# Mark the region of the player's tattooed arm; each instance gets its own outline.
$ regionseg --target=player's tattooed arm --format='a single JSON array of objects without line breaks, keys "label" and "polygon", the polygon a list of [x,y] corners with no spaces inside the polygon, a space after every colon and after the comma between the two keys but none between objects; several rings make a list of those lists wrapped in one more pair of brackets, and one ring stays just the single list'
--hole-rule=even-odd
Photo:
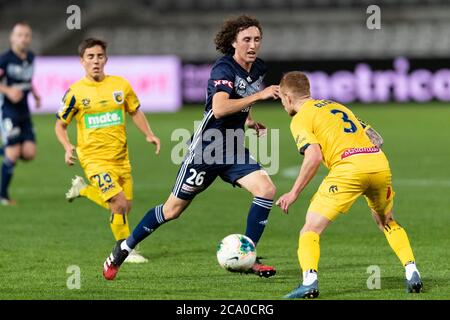
[{"label": "player's tattooed arm", "polygon": [[368,124],[362,120],[358,118],[358,120],[363,128],[366,134],[369,138],[372,143],[379,148],[383,145],[384,141],[381,135],[373,128]]},{"label": "player's tattooed arm", "polygon": [[379,148],[383,145],[384,141],[382,137],[376,130],[371,127],[369,127],[366,131],[365,129],[366,134],[369,138],[373,144]]}]

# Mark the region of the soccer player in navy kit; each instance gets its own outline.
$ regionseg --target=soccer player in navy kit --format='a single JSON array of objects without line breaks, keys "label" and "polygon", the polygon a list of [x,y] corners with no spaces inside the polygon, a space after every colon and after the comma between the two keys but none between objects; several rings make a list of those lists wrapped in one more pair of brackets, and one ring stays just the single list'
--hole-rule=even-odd
[{"label": "soccer player in navy kit", "polygon": [[[234,186],[243,187],[254,196],[248,215],[245,234],[257,244],[264,230],[276,191],[275,187],[269,176],[252,157],[244,146],[244,126],[255,129],[258,135],[266,128],[261,124],[254,121],[249,115],[252,105],[258,101],[279,98],[279,86],[270,86],[262,90],[261,85],[266,70],[264,62],[257,57],[261,45],[262,31],[259,21],[249,16],[243,15],[226,21],[215,38],[216,49],[225,55],[218,59],[213,66],[208,84],[206,105],[203,120],[192,137],[188,152],[179,170],[172,192],[166,202],[149,210],[130,236],[126,240],[117,242],[115,248],[104,264],[103,276],[108,280],[114,279],[122,263],[132,249],[161,225],[180,216],[195,196],[205,190],[218,177]],[[275,268],[261,264],[258,259],[250,271],[260,276],[269,277],[275,275]]]},{"label": "soccer player in navy kit", "polygon": [[34,65],[34,55],[29,49],[32,37],[32,32],[31,27],[27,24],[22,22],[16,24],[13,28],[10,37],[11,49],[0,56],[0,124],[1,134],[3,141],[3,146],[0,150],[0,156],[4,156],[1,170],[0,205],[10,205],[15,204],[15,201],[11,200],[8,191],[13,175],[15,165],[19,159],[27,161],[33,160],[36,154],[35,136],[34,132],[27,100],[28,94],[31,92],[36,102],[36,107],[40,108],[40,98],[31,84]]}]

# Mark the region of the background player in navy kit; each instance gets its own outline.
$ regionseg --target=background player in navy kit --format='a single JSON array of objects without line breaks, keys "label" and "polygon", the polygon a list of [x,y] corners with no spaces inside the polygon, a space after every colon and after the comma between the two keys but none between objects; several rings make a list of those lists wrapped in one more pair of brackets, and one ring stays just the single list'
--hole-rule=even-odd
[{"label": "background player in navy kit", "polygon": [[0,155],[4,156],[1,173],[0,201],[2,205],[8,205],[15,204],[15,201],[11,200],[8,193],[8,189],[12,179],[14,169],[16,162],[20,159],[27,161],[34,159],[36,153],[35,136],[34,132],[27,100],[28,94],[30,91],[36,101],[36,107],[40,108],[40,98],[33,87],[32,82],[34,55],[29,49],[32,37],[32,31],[30,26],[26,23],[20,22],[13,27],[10,37],[11,49],[0,56],[0,126],[3,142],[3,146],[0,150]]},{"label": "background player in navy kit", "polygon": [[[256,19],[243,15],[226,21],[215,38],[216,49],[225,54],[213,66],[208,84],[207,98],[203,120],[191,139],[188,153],[179,171],[172,193],[165,203],[151,209],[125,241],[118,241],[113,251],[104,264],[103,276],[110,281],[116,276],[120,266],[130,251],[163,223],[178,218],[195,196],[206,189],[218,176],[228,183],[242,187],[249,191],[254,197],[248,214],[246,234],[257,244],[264,230],[276,191],[275,187],[269,176],[250,155],[248,150],[243,146],[244,124],[260,133],[264,126],[248,117],[251,107],[257,101],[279,98],[279,86],[271,86],[262,90],[261,86],[265,71],[265,66],[262,60],[256,57],[260,48],[262,33],[261,25]],[[273,276],[276,272],[273,267],[264,265],[257,261],[251,270],[256,274],[266,277]],[[204,157],[206,149],[222,149],[221,155],[214,154],[212,163]],[[212,132],[223,133],[212,142],[202,138]],[[230,138],[225,134],[232,131],[235,137]]]}]

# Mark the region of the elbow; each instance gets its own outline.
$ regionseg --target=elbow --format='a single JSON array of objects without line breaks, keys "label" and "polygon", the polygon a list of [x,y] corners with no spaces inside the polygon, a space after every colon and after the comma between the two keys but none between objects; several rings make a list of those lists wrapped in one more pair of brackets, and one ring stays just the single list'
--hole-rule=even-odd
[{"label": "elbow", "polygon": [[307,157],[310,164],[314,167],[319,167],[323,160],[323,156],[321,151],[319,150],[312,152],[308,152]]},{"label": "elbow", "polygon": [[315,153],[309,159],[313,167],[319,167],[322,162],[323,158],[321,153]]},{"label": "elbow", "polygon": [[220,108],[216,106],[218,105],[213,104],[212,107],[213,114],[216,119],[219,119],[224,117],[225,115],[220,109]]},{"label": "elbow", "polygon": [[58,118],[55,124],[55,129],[56,131],[61,130],[65,130],[67,127],[68,126],[59,119]]}]

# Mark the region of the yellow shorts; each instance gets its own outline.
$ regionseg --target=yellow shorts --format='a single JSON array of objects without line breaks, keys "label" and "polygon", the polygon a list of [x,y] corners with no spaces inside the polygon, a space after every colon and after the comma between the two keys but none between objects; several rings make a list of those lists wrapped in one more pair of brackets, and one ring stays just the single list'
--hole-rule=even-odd
[{"label": "yellow shorts", "polygon": [[394,196],[395,194],[392,188],[391,172],[389,170],[372,173],[355,173],[332,170],[323,181],[318,190],[311,200],[308,211],[316,213],[326,217],[330,220],[334,220],[342,213],[347,213],[355,201],[360,195],[364,195],[369,207],[380,214],[386,214],[392,209]]},{"label": "yellow shorts", "polygon": [[130,170],[110,169],[106,169],[105,171],[89,176],[89,180],[92,186],[98,189],[101,194],[103,200],[106,202],[118,194],[123,191],[127,200],[131,201],[133,198],[133,181]]}]

